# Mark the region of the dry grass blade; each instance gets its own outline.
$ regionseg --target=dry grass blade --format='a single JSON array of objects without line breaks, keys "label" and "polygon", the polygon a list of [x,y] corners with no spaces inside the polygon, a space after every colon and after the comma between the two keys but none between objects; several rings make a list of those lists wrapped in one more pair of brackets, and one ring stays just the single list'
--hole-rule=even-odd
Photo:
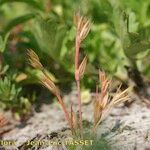
[{"label": "dry grass blade", "polygon": [[79,67],[79,73],[80,79],[83,77],[85,70],[87,62],[87,56],[85,56]]}]

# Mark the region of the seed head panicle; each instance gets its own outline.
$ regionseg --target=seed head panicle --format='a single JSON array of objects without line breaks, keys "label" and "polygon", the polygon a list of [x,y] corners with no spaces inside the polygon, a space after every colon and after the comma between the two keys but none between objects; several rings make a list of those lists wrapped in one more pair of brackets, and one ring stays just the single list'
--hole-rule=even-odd
[{"label": "seed head panicle", "polygon": [[39,59],[38,55],[32,50],[31,49],[27,51],[29,52],[27,53],[29,57],[29,61],[32,67],[33,67],[42,71],[43,75],[40,77],[39,78],[40,83],[53,93],[54,95],[58,95],[60,93],[58,88],[57,88],[55,84],[45,70]]},{"label": "seed head panicle", "polygon": [[61,105],[62,109],[64,112],[66,120],[67,120],[70,127],[71,129],[72,125],[71,127],[71,122],[69,112],[68,112],[63,100],[61,96],[60,91],[55,84],[47,72],[44,68],[42,64],[40,62],[39,58],[36,53],[32,50],[28,50],[29,61],[30,61],[31,66],[33,66],[35,68],[40,70],[43,74],[38,78],[41,84],[44,86],[56,96],[60,105]]},{"label": "seed head panicle", "polygon": [[101,94],[102,92],[104,96],[108,90],[111,83],[111,80],[107,79],[106,76],[105,72],[100,70],[99,71],[99,80],[101,84]]},{"label": "seed head panicle", "polygon": [[83,41],[86,37],[89,32],[91,27],[91,23],[90,20],[85,17],[82,16],[78,13],[77,12],[74,16],[74,23],[76,27],[77,31],[77,34],[81,42],[82,41]]},{"label": "seed head panicle", "polygon": [[112,97],[113,98],[111,98],[109,90],[109,87],[111,83],[111,80],[107,79],[105,73],[106,72],[99,71],[99,79],[101,83],[101,93],[99,93],[98,88],[97,86],[96,91],[96,100],[94,102],[94,106],[93,104],[94,108],[94,133],[96,129],[103,119],[105,119],[109,113],[112,108],[118,104],[126,101],[130,99],[129,96],[128,91],[129,93],[129,88],[121,92],[120,91],[120,87],[121,87],[120,85],[116,92]]},{"label": "seed head panicle", "polygon": [[31,49],[27,50],[28,52],[27,53],[29,62],[32,67],[36,69],[43,70],[43,66],[40,61],[38,55],[32,50]]}]

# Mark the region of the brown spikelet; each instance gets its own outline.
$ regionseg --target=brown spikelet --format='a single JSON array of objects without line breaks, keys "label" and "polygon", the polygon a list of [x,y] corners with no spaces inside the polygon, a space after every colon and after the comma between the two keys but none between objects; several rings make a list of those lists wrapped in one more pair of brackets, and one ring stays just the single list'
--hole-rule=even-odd
[{"label": "brown spikelet", "polygon": [[108,90],[110,83],[111,85],[111,80],[108,80],[106,77],[106,75],[104,71],[100,71],[99,69],[99,80],[101,84],[101,91],[102,95],[105,95]]},{"label": "brown spikelet", "polygon": [[48,89],[55,95],[59,94],[59,90],[49,76],[45,70],[39,59],[38,55],[32,50],[31,49],[27,51],[29,52],[27,53],[29,57],[29,59],[31,66],[42,71],[43,72],[43,76],[39,77],[39,79],[42,85],[46,87]]},{"label": "brown spikelet", "polygon": [[85,17],[79,15],[81,14],[77,13],[74,15],[74,22],[77,29],[77,34],[80,40],[80,42],[84,40],[89,32],[90,30],[91,24],[90,20]]},{"label": "brown spikelet", "polygon": [[40,81],[43,86],[44,86],[51,91],[54,95],[58,95],[59,94],[60,95],[59,89],[57,88],[53,81],[46,76],[42,76],[44,77],[39,78]]},{"label": "brown spikelet", "polygon": [[81,63],[79,67],[79,73],[80,79],[83,77],[85,70],[87,62],[87,56],[85,56]]},{"label": "brown spikelet", "polygon": [[30,63],[31,66],[36,69],[43,70],[43,65],[41,64],[38,56],[33,50],[29,49],[27,51],[28,59]]}]

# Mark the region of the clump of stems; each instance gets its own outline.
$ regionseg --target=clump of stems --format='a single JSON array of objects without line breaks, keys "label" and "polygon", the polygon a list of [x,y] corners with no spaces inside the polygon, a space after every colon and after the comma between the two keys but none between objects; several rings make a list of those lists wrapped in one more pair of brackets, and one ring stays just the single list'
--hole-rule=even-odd
[{"label": "clump of stems", "polygon": [[113,96],[110,95],[110,93],[109,89],[111,85],[111,80],[107,79],[104,71],[100,71],[99,69],[99,79],[101,86],[100,91],[99,93],[99,88],[97,85],[96,90],[96,98],[94,102],[94,124],[93,131],[95,135],[96,131],[96,130],[98,126],[106,117],[112,108],[118,104],[126,101],[129,100],[129,96],[128,94],[129,88],[124,90],[125,91],[120,92],[120,89],[121,85],[119,86],[117,90]]},{"label": "clump of stems", "polygon": [[[76,28],[75,49],[75,59],[74,57],[75,65],[75,78],[77,86],[78,98],[78,102],[79,116],[74,112],[72,104],[71,105],[70,114],[68,111],[61,96],[60,90],[57,87],[44,68],[39,59],[39,58],[36,53],[32,50],[28,50],[29,61],[32,67],[39,70],[43,73],[39,78],[40,83],[44,86],[56,96],[60,104],[65,115],[65,117],[68,122],[69,126],[72,131],[73,135],[74,134],[78,133],[75,131],[80,130],[79,134],[82,139],[83,137],[82,114],[81,96],[80,81],[84,74],[87,62],[87,56],[85,56],[83,60],[80,62],[79,58],[80,52],[80,47],[81,43],[86,37],[90,30],[91,23],[90,22],[87,18],[83,17],[78,13],[74,16],[74,20]],[[96,92],[96,98],[94,102],[94,120],[93,133],[95,134],[98,126],[101,122],[108,114],[112,108],[113,107],[120,103],[128,100],[129,98],[128,94],[128,89],[124,90],[125,91],[120,92],[120,86],[117,90],[116,93],[112,96],[110,96],[110,94],[109,89],[111,84],[111,80],[107,79],[104,71],[99,71],[99,80],[101,84],[100,92],[99,93],[99,88],[97,85]]]}]

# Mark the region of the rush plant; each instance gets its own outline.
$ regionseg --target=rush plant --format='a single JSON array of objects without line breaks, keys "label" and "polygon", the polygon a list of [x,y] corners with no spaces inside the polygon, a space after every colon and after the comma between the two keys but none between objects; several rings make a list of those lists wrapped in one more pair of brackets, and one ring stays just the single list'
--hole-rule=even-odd
[{"label": "rush plant", "polygon": [[[83,77],[85,70],[87,62],[87,57],[86,55],[81,62],[81,64],[79,59],[80,53],[80,46],[81,44],[88,34],[90,30],[91,24],[90,20],[82,16],[78,13],[74,16],[74,20],[76,28],[75,49],[75,61],[74,59],[75,67],[75,73],[74,71],[75,76],[75,80],[77,85],[78,99],[78,106],[79,116],[73,109],[73,104],[71,104],[70,110],[69,112],[64,102],[60,91],[51,78],[44,67],[41,63],[37,54],[32,50],[28,50],[28,53],[29,61],[32,67],[41,71],[43,73],[42,74],[39,78],[39,82],[43,85],[56,96],[61,107],[65,115],[65,117],[72,132],[74,136],[80,136],[77,138],[83,138],[84,136],[83,127],[82,110],[81,99],[81,95],[80,82]],[[111,85],[111,80],[107,79],[105,72],[99,70],[99,74],[100,88],[97,87],[95,100],[93,100],[94,111],[93,120],[94,123],[91,132],[92,136],[93,134],[95,135],[98,125],[104,120],[113,107],[122,102],[124,102],[128,100],[129,99],[128,92],[129,89],[123,90],[125,91],[120,92],[120,86],[117,90],[115,94],[110,93]],[[78,135],[78,131],[79,129],[79,133]]]}]

